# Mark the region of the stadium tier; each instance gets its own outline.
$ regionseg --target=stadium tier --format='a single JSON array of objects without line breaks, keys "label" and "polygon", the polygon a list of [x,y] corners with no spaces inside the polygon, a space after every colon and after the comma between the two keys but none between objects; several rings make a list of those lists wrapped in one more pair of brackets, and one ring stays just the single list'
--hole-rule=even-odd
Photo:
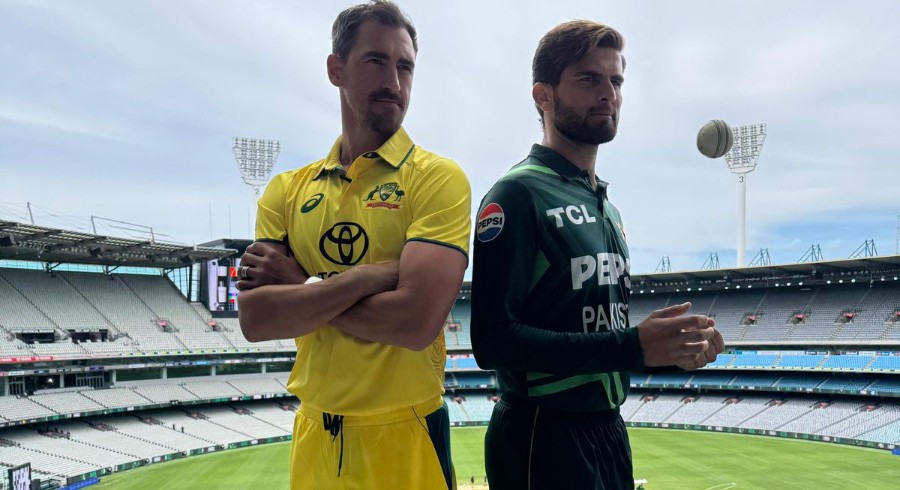
[{"label": "stadium tier", "polygon": [[[167,276],[0,268],[0,438],[0,467],[29,462],[40,475],[71,483],[93,472],[103,473],[194,454],[289,438],[298,401],[285,390],[295,348],[292,340],[250,343],[242,336],[235,312],[212,311],[208,305],[190,301]],[[693,312],[714,316],[729,349],[703,371],[632,375],[630,395],[620,412],[631,425],[734,431],[819,439],[886,449],[900,447],[900,282],[881,278],[855,282],[836,265],[830,273],[803,285],[795,278],[727,286],[724,277],[743,277],[731,271],[635,276],[629,319],[634,326],[656,309],[690,300]],[[465,284],[443,330],[447,347],[445,395],[453,425],[485,425],[499,396],[496,375],[480,369],[471,350],[471,284]]]}]

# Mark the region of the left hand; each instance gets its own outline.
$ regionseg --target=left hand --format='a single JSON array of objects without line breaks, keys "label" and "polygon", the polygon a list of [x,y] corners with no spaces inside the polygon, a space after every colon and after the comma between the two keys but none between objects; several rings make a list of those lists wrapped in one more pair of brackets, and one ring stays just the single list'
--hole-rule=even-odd
[{"label": "left hand", "polygon": [[708,348],[702,353],[692,360],[688,361],[683,361],[676,364],[679,368],[689,371],[698,370],[715,361],[718,355],[724,351],[724,339],[719,331],[715,328],[713,337],[708,342]]}]

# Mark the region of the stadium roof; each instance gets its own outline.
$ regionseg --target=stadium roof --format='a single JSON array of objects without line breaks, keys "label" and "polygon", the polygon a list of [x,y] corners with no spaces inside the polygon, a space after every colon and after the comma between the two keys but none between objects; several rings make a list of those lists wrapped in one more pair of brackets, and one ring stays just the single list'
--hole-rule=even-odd
[{"label": "stadium roof", "polygon": [[695,281],[725,279],[731,278],[764,279],[789,277],[793,276],[839,275],[843,273],[876,273],[892,271],[896,272],[900,271],[900,255],[886,256],[800,263],[782,264],[751,267],[724,269],[667,272],[635,275],[632,279],[638,279],[650,282],[667,282],[681,280]]},{"label": "stadium roof", "polygon": [[[900,255],[884,256],[801,263],[781,264],[751,267],[638,274],[631,276],[632,291],[652,288],[657,292],[675,292],[687,287],[702,287],[708,290],[725,289],[734,284],[745,284],[775,285],[781,282],[799,279],[813,285],[833,281],[871,281],[900,278]],[[465,281],[461,291],[461,298],[471,295],[471,281]]]},{"label": "stadium roof", "polygon": [[160,268],[179,268],[195,263],[227,257],[236,253],[234,249],[184,245],[104,236],[0,220],[0,259],[101,265],[108,266],[126,266]]}]

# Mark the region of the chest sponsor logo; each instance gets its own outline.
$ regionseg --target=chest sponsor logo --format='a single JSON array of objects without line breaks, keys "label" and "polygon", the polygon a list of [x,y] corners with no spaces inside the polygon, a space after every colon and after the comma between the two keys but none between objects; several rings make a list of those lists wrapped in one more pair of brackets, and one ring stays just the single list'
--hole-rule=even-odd
[{"label": "chest sponsor logo", "polygon": [[320,251],[323,257],[335,264],[347,266],[356,265],[366,255],[369,245],[369,240],[366,232],[359,224],[351,222],[339,222],[323,234],[319,242]]},{"label": "chest sponsor logo", "polygon": [[585,283],[589,281],[595,281],[600,286],[618,284],[621,277],[626,288],[631,290],[630,271],[630,260],[618,254],[612,253],[599,253],[595,255],[588,255],[572,258],[570,262],[572,290],[581,290]]},{"label": "chest sponsor logo", "polygon": [[489,203],[483,209],[479,215],[476,227],[476,235],[479,241],[484,242],[489,242],[498,236],[501,232],[503,228],[505,219],[504,211],[500,205],[496,203]]},{"label": "chest sponsor logo", "polygon": [[324,194],[318,193],[309,198],[300,208],[301,213],[307,213],[311,211],[320,204],[324,198]]},{"label": "chest sponsor logo", "polygon": [[547,210],[546,213],[548,217],[552,218],[557,228],[562,228],[564,225],[564,218],[574,225],[580,225],[586,223],[593,223],[597,221],[597,218],[589,213],[586,205],[569,205],[565,207],[559,207]]},{"label": "chest sponsor logo", "polygon": [[400,202],[406,193],[402,190],[397,182],[391,182],[378,185],[370,192],[364,200],[367,208],[376,208],[399,209],[401,206]]}]

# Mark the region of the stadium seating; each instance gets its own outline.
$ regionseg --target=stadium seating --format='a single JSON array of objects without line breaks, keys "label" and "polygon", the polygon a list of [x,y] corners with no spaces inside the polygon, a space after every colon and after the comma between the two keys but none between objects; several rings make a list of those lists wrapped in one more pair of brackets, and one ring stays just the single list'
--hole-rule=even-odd
[{"label": "stadium seating", "polygon": [[[171,423],[167,425],[154,418],[157,412],[150,412],[131,415],[119,415],[91,418],[87,420],[92,423],[101,423],[112,428],[127,437],[153,443],[166,449],[164,454],[168,453],[186,451],[211,446],[210,441],[204,440],[189,433],[181,432],[176,424],[174,429]],[[63,424],[63,428],[68,426]]]},{"label": "stadium seating", "polygon": [[833,377],[826,380],[817,387],[821,389],[847,391],[858,391],[862,390],[872,382],[870,377]]},{"label": "stadium seating", "polygon": [[[900,324],[894,325],[885,322],[900,306],[900,285],[894,282],[866,284],[835,284],[805,288],[796,286],[762,289],[731,289],[727,291],[662,294],[634,294],[630,305],[631,323],[636,325],[654,310],[686,301],[692,301],[692,311],[712,315],[726,342],[753,342],[853,340],[900,340]],[[839,323],[842,312],[854,312],[855,316],[849,323]],[[804,314],[804,320],[796,324],[792,322],[793,314]],[[755,317],[755,321],[743,324],[748,315]]]},{"label": "stadium seating", "polygon": [[812,405],[819,400],[803,398],[793,398],[785,400],[773,400],[769,401],[766,408],[741,422],[737,427],[770,430],[777,430],[783,425],[804,415],[812,410]]},{"label": "stadium seating", "polygon": [[257,417],[253,409],[243,404],[241,414],[230,406],[220,406],[206,407],[202,409],[202,414],[207,417],[207,422],[259,439],[290,435],[292,431],[292,425],[284,426],[279,426]]},{"label": "stadium seating", "polygon": [[783,368],[817,368],[822,363],[825,358],[825,355],[783,355],[777,362],[776,367]]},{"label": "stadium seating", "polygon": [[490,419],[495,403],[489,397],[482,395],[475,395],[473,396],[468,396],[464,403],[466,407],[466,412],[469,416],[471,420],[480,421],[485,421]]},{"label": "stadium seating", "polygon": [[848,418],[838,427],[828,428],[828,430],[819,432],[828,435],[832,435],[836,437],[842,437],[855,438],[867,433],[875,431],[895,422],[900,420],[900,405],[893,404],[881,405],[876,405],[875,404],[862,406],[857,409],[855,414]]},{"label": "stadium seating", "polygon": [[53,329],[56,325],[24,295],[5,279],[4,271],[0,269],[0,295],[3,299],[3,303],[0,309],[0,325],[11,331],[38,329]]},{"label": "stadium seating", "polygon": [[896,356],[876,356],[875,361],[867,368],[873,370],[896,371],[900,371],[900,355]]},{"label": "stadium seating", "polygon": [[770,398],[766,397],[749,395],[735,398],[736,402],[727,404],[702,422],[702,424],[716,426],[738,427],[743,422],[751,418],[767,408]]},{"label": "stadium seating", "polygon": [[0,396],[0,420],[17,421],[52,416],[57,414],[43,405],[41,405],[26,397]]},{"label": "stadium seating", "polygon": [[845,401],[836,402],[814,406],[806,415],[791,421],[779,427],[778,430],[789,432],[794,432],[812,434],[820,433],[828,428],[837,424],[853,415],[856,409],[860,404],[857,402]]},{"label": "stadium seating", "polygon": [[726,406],[720,396],[701,396],[699,397],[686,397],[682,401],[683,406],[665,419],[665,422],[676,424],[699,424],[721,409]]},{"label": "stadium seating", "polygon": [[449,397],[445,397],[445,402],[448,407],[449,417],[451,424],[456,424],[469,421],[468,416],[464,412],[461,405],[461,401],[459,402],[455,401],[453,398],[448,396]]},{"label": "stadium seating", "polygon": [[648,384],[667,385],[686,385],[693,375],[692,373],[661,373],[649,375]]},{"label": "stadium seating", "polygon": [[[633,374],[631,394],[620,410],[628,422],[698,425],[793,432],[900,445],[900,359],[898,355],[873,355],[897,349],[895,344],[847,347],[853,354],[830,353],[842,341],[873,341],[900,340],[900,324],[888,321],[900,305],[900,284],[762,288],[632,296],[631,321],[634,326],[656,309],[690,300],[693,313],[712,314],[731,349],[706,369],[690,373]],[[168,454],[292,434],[295,407],[282,407],[285,403],[299,404],[296,399],[237,401],[238,397],[264,397],[286,393],[287,373],[257,373],[119,382],[104,389],[77,388],[39,391],[27,397],[0,396],[0,422],[24,423],[31,419],[124,408],[126,413],[49,422],[70,437],[43,434],[47,421],[0,429],[0,467],[30,461],[37,471],[63,477]],[[0,358],[39,355],[69,358],[157,355],[183,360],[224,358],[195,355],[204,352],[295,352],[293,340],[252,343],[245,340],[236,319],[213,319],[204,306],[189,303],[166,277],[0,269]],[[483,424],[491,417],[497,385],[496,374],[480,370],[471,353],[471,301],[459,300],[447,319],[459,327],[444,330],[451,355],[444,361],[449,394],[445,396],[453,424]],[[72,342],[69,330],[107,330],[109,340]],[[28,330],[53,332],[54,342],[27,344],[15,336]],[[833,343],[799,347],[804,341]],[[797,312],[805,315],[802,322],[793,321]],[[107,365],[137,361],[123,361],[102,361]],[[201,404],[211,400],[225,400],[219,404]]]},{"label": "stadium seating", "polygon": [[78,291],[61,275],[18,269],[0,269],[0,274],[7,283],[23,295],[51,321],[53,326],[62,329],[85,329],[92,330],[107,329],[111,326],[96,309],[92,307]]},{"label": "stadium seating", "polygon": [[778,388],[809,389],[817,387],[826,379],[826,375],[798,375],[786,374],[777,380],[772,386]]},{"label": "stadium seating", "polygon": [[840,356],[830,356],[824,363],[822,367],[826,369],[855,370],[859,370],[864,368],[873,360],[873,356],[853,355],[842,355]]},{"label": "stadium seating", "polygon": [[218,376],[219,379],[227,382],[241,393],[245,395],[280,394],[287,391],[286,384],[287,380],[287,376],[279,376],[268,375],[264,376],[231,376],[227,377]]},{"label": "stadium seating", "polygon": [[631,415],[630,420],[635,421],[664,421],[672,413],[683,406],[681,400],[683,395],[671,394],[662,394],[657,396],[652,402],[645,402]]},{"label": "stadium seating", "polygon": [[718,372],[710,370],[702,370],[694,375],[691,380],[691,384],[694,386],[717,386],[729,384],[735,376],[735,373],[731,372]]},{"label": "stadium seating", "polygon": [[456,367],[460,369],[478,369],[477,363],[474,357],[456,357],[455,359]]},{"label": "stadium seating", "polygon": [[892,379],[880,379],[865,387],[865,390],[872,394],[900,394],[900,379],[890,378]]},{"label": "stadium seating", "polygon": [[101,389],[85,390],[81,392],[83,396],[93,401],[104,408],[120,408],[135,407],[153,404],[150,400],[141,396],[131,389],[125,388],[113,388],[109,389]]},{"label": "stadium seating", "polygon": [[[103,406],[83,395],[81,391],[73,391],[71,392],[36,394],[30,397],[32,401],[41,405],[49,409],[55,413],[77,413],[100,410],[104,408]],[[88,388],[83,391],[90,391]]]},{"label": "stadium seating", "polygon": [[764,355],[745,353],[736,357],[732,365],[734,367],[754,367],[767,368],[772,367],[774,363],[778,358],[780,356],[774,355]]}]

